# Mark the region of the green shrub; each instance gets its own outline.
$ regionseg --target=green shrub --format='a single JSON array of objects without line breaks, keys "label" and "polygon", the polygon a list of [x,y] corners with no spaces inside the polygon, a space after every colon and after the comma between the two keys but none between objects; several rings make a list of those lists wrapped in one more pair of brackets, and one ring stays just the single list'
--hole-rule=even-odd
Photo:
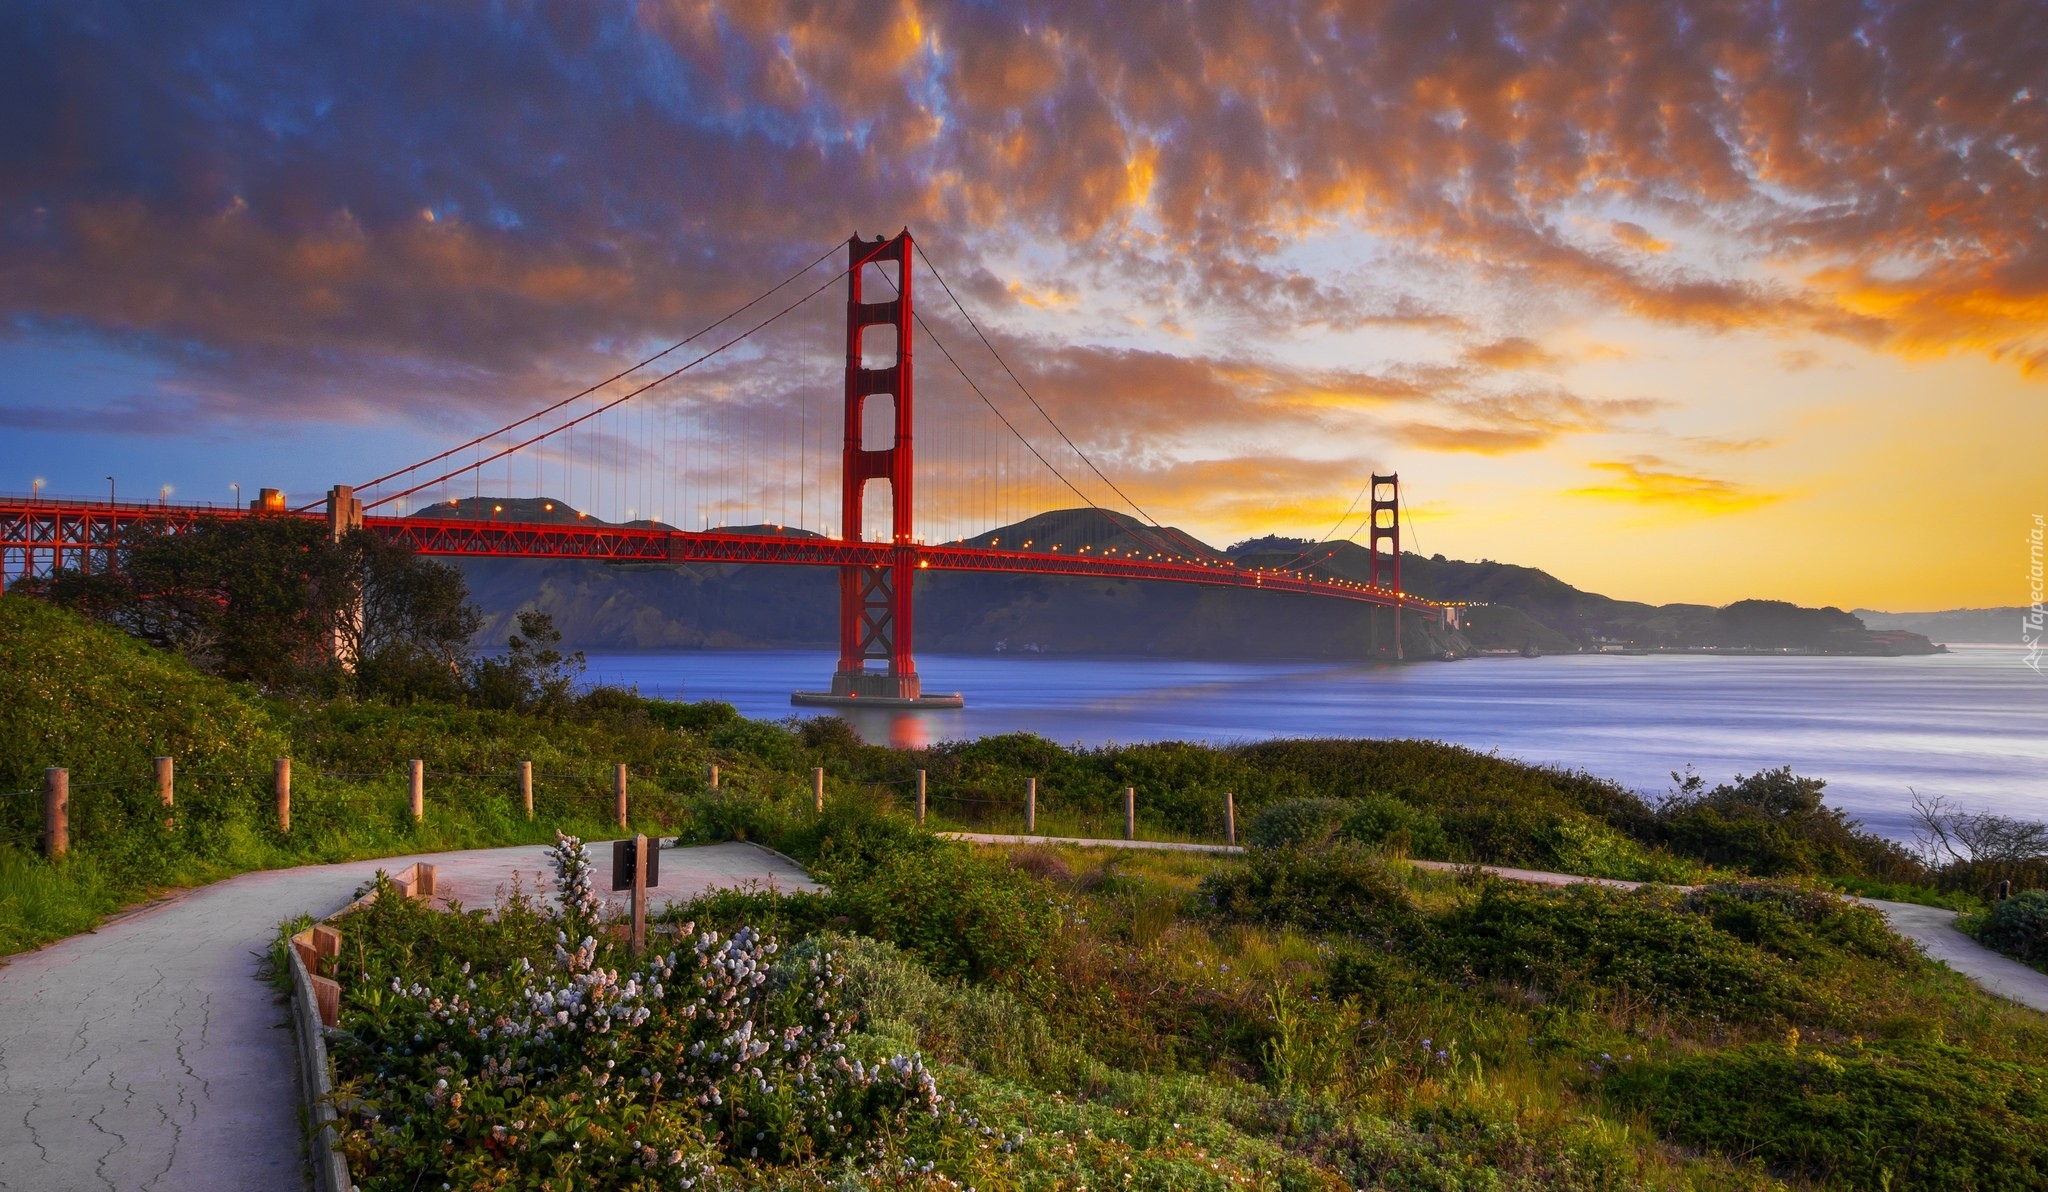
[{"label": "green shrub", "polygon": [[1341,842],[1318,850],[1258,849],[1249,852],[1243,864],[1204,877],[1198,892],[1213,912],[1222,917],[1292,925],[1306,929],[1361,935],[1389,941],[1407,940],[1421,924],[1402,880],[1381,857],[1360,845]]},{"label": "green shrub", "polygon": [[1649,887],[1629,892],[1584,883],[1559,889],[1487,880],[1478,898],[1439,919],[1438,961],[1454,973],[1530,987],[1563,998],[1626,999],[1676,1013],[1767,1021],[1783,1016],[1802,1000],[1799,982],[1780,959],[1717,928],[1703,917],[1689,912],[1671,895]]},{"label": "green shrub", "polygon": [[1656,837],[1676,852],[1763,877],[1792,874],[1837,875],[1891,880],[1924,879],[1924,869],[1898,845],[1871,834],[1839,808],[1823,806],[1824,780],[1796,775],[1788,766],[1747,775],[1707,790],[1697,774],[1675,775],[1680,787],[1658,807]]},{"label": "green shrub", "polygon": [[1451,854],[1449,840],[1435,814],[1415,808],[1398,799],[1383,795],[1370,795],[1355,803],[1338,833],[1342,838],[1377,847],[1394,854],[1433,859],[1445,859]]},{"label": "green shrub", "polygon": [[1706,916],[1717,929],[1789,958],[1813,958],[1837,949],[1860,955],[1905,964],[1911,961],[1913,949],[1892,932],[1880,911],[1826,892],[1805,887],[1759,882],[1730,882],[1699,887],[1685,897],[1685,908]]},{"label": "green shrub", "polygon": [[1987,1059],[1962,1048],[1929,1043],[1827,1051],[1768,1043],[1660,1062],[1626,1063],[1604,1080],[1608,1097],[1622,1108],[1643,1112],[1654,1127],[1678,1142],[1735,1157],[1755,1156],[1781,1173],[1848,1189],[2015,1189],[2048,1187],[2048,1069]]},{"label": "green shrub", "polygon": [[1280,801],[1262,809],[1253,820],[1246,835],[1247,843],[1256,848],[1314,848],[1329,842],[1354,813],[1356,806],[1351,800],[1328,798],[1300,798]]},{"label": "green shrub", "polygon": [[1975,934],[1989,946],[2032,966],[2048,971],[2048,891],[2030,890],[1993,903],[1989,911],[1975,919]]},{"label": "green shrub", "polygon": [[860,931],[903,948],[939,975],[1031,988],[1046,977],[1046,962],[1059,935],[1059,915],[1046,890],[998,857],[977,854],[964,846],[941,843],[914,853],[891,853],[835,889],[836,899]]}]

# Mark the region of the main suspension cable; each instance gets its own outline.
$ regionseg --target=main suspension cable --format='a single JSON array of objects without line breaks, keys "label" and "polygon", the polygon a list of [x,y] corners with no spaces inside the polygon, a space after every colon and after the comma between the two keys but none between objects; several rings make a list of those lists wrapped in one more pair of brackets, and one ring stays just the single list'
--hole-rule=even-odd
[{"label": "main suspension cable", "polygon": [[[677,342],[615,374],[534,413],[421,461],[386,474],[356,487],[360,492],[441,461],[532,422],[602,389],[677,351],[751,309],[812,270],[841,248],[834,245],[797,271],[735,310]],[[318,502],[301,508],[305,511],[317,508]],[[375,503],[380,507],[393,498],[384,498]]]},{"label": "main suspension cable", "polygon": [[1104,474],[1055,421],[978,326],[924,250],[921,244],[915,244],[917,253],[979,339],[1034,407],[1084,464],[1144,520],[1157,529],[1160,524]]},{"label": "main suspension cable", "polygon": [[808,302],[854,269],[868,263],[863,259],[827,278],[809,293],[716,348],[697,357],[680,367],[578,417],[476,461],[365,505],[365,511],[387,504],[474,470],[595,417],[674,378],[719,355]]}]

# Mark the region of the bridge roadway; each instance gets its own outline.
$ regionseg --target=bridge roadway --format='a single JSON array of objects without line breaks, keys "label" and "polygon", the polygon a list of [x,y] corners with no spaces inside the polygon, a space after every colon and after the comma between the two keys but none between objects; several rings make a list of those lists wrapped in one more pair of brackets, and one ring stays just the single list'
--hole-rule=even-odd
[{"label": "bridge roadway", "polygon": [[[1409,594],[1356,582],[1177,556],[1138,558],[1083,551],[1008,551],[949,544],[894,544],[786,534],[749,534],[568,523],[531,523],[411,517],[369,517],[365,528],[428,555],[676,563],[723,563],[879,567],[897,562],[902,551],[918,569],[1116,578],[1288,592],[1396,607],[1441,618],[1445,605]],[[102,558],[129,524],[152,521],[180,528],[211,517],[300,516],[325,520],[317,513],[261,514],[230,508],[169,504],[58,501],[0,497],[0,582],[28,565],[36,575],[81,555]]]}]

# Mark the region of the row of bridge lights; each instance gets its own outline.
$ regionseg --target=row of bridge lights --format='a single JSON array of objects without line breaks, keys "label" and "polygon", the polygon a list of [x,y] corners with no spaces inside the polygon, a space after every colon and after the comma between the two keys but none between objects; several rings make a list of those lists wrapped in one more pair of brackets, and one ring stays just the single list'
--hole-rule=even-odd
[{"label": "row of bridge lights", "polygon": [[[1387,591],[1374,585],[1339,579],[1324,579],[1319,581],[1305,572],[1275,568],[1272,573],[1278,575],[1287,575],[1309,582],[1322,582],[1336,587],[1360,591]],[[1135,557],[1140,561],[1163,561],[1205,567],[1238,567],[1234,561],[1216,562],[1154,552]],[[1434,607],[1443,607],[1442,603],[1412,596],[1407,598]],[[1026,540],[1018,550],[1027,550],[1034,545],[1035,540]],[[1268,569],[1254,567],[1254,575],[1265,575]],[[1104,553],[1114,555],[1122,553],[1115,548],[1106,548]],[[503,511],[503,505],[493,504],[494,515]],[[990,547],[1000,546],[1000,538],[991,538]],[[554,508],[553,502],[544,503],[544,510],[551,512]],[[1088,553],[1093,547],[1083,545],[1077,553]],[[459,506],[459,499],[450,499],[450,506]],[[1049,549],[1053,552],[1059,551],[1059,544],[1053,544]],[[928,568],[928,561],[920,561],[920,568]],[[588,515],[579,511],[577,515],[580,520]],[[784,527],[777,525],[776,530],[781,531]]]}]

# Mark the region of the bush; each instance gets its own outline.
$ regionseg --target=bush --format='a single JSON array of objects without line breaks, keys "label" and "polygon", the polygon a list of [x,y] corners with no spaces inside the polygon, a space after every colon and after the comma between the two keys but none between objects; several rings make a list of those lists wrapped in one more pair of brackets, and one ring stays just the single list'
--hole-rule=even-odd
[{"label": "bush", "polygon": [[2048,1183],[2048,1069],[1986,1059],[1961,1048],[1930,1043],[1838,1050],[1801,1049],[1795,1044],[1762,1044],[1668,1061],[1624,1065],[1605,1081],[1608,1098],[1626,1109],[1642,1111],[1656,1128],[1678,1142],[1733,1157],[1754,1156],[1785,1175],[1857,1189],[2042,1188]]},{"label": "bush", "polygon": [[1658,807],[1657,837],[1675,852],[1763,877],[1794,874],[1833,875],[1891,880],[1924,878],[1924,868],[1900,846],[1866,831],[1840,809],[1823,806],[1824,780],[1795,775],[1788,766],[1747,775],[1707,790],[1697,774],[1674,775],[1680,786]]},{"label": "bush", "polygon": [[1880,911],[1823,891],[1803,887],[1757,882],[1730,882],[1701,887],[1686,895],[1685,908],[1705,916],[1717,929],[1778,954],[1795,959],[1813,958],[1834,949],[1905,964],[1915,955],[1911,947],[1892,932]]},{"label": "bush", "polygon": [[1478,899],[1439,919],[1438,962],[1455,974],[1531,987],[1548,995],[1582,1000],[1624,998],[1677,1013],[1751,1020],[1771,1020],[1783,1016],[1803,1000],[1795,977],[1778,958],[1721,930],[1700,915],[1690,913],[1669,894],[1648,887],[1628,892],[1584,883],[1560,889],[1514,885],[1489,878]]},{"label": "bush", "polygon": [[1254,849],[1243,864],[1203,878],[1199,891],[1216,914],[1224,917],[1291,925],[1308,929],[1361,935],[1393,942],[1412,938],[1421,923],[1402,880],[1380,857],[1360,845],[1343,842],[1318,850]]},{"label": "bush", "polygon": [[747,927],[729,935],[684,927],[673,948],[627,964],[586,937],[578,945],[548,939],[568,921],[520,901],[497,916],[436,914],[380,884],[378,900],[346,921],[343,929],[369,946],[356,958],[362,977],[345,985],[342,1033],[336,1037],[340,1145],[360,1188],[392,1191],[447,1183],[465,1187],[637,1187],[722,1186],[738,1175],[775,1185],[774,1166],[872,1155],[875,1142],[942,1119],[942,1098],[920,1059],[898,1055],[869,1067],[846,1056],[836,957],[814,952],[800,964],[776,965],[777,942]]},{"label": "bush", "polygon": [[1989,911],[1974,920],[1975,934],[1987,945],[2030,965],[2048,972],[2048,891],[2030,890],[1993,903]]},{"label": "bush", "polygon": [[1012,868],[1002,857],[980,855],[959,844],[936,843],[914,853],[888,853],[862,872],[834,887],[839,904],[861,932],[895,945],[914,955],[936,974],[1032,989],[1045,978],[1048,958],[1059,936],[1059,914],[1043,887]]},{"label": "bush", "polygon": [[1275,803],[1261,810],[1254,819],[1246,835],[1247,843],[1256,848],[1315,848],[1329,842],[1354,812],[1356,805],[1351,800],[1328,798],[1297,798]]},{"label": "bush", "polygon": [[1338,833],[1342,838],[1381,848],[1399,855],[1443,859],[1450,855],[1450,846],[1441,824],[1433,813],[1417,809],[1398,799],[1382,795],[1371,795],[1356,803]]}]

